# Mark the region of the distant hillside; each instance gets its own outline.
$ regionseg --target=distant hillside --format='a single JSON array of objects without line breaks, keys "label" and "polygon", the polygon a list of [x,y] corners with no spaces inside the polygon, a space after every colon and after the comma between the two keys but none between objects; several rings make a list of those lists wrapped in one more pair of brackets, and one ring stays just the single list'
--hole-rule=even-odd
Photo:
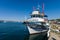
[{"label": "distant hillside", "polygon": [[56,21],[60,22],[60,19],[53,19],[51,20],[49,21]]},{"label": "distant hillside", "polygon": [[60,22],[60,19],[56,19],[56,20]]}]

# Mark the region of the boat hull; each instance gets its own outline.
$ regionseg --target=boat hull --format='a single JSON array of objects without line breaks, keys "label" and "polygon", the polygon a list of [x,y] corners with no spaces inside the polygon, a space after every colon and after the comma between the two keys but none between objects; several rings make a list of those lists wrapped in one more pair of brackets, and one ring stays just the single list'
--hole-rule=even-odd
[{"label": "boat hull", "polygon": [[28,26],[27,25],[29,32],[29,34],[32,34],[30,35],[35,34],[40,34],[45,32],[46,34],[48,30],[38,30],[31,28]]}]

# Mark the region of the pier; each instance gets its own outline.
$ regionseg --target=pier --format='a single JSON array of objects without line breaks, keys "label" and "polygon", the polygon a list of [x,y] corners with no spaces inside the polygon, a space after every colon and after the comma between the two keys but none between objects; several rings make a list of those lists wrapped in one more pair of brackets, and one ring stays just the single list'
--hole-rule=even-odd
[{"label": "pier", "polygon": [[50,30],[50,36],[48,40],[60,40],[60,25],[56,24],[50,24],[51,28],[50,27],[51,32]]}]

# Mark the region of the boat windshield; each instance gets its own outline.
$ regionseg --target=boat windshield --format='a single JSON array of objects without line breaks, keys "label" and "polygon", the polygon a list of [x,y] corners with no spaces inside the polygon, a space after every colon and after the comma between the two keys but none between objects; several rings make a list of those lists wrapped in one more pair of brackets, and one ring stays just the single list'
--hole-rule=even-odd
[{"label": "boat windshield", "polygon": [[45,22],[39,22],[41,25],[46,24]]},{"label": "boat windshield", "polygon": [[28,22],[32,24],[42,25],[46,25],[46,23],[44,22]]}]

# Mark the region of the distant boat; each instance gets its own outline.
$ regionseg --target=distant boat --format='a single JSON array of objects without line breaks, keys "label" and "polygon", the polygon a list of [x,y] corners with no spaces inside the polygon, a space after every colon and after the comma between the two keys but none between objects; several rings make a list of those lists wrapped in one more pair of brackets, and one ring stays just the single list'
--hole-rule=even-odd
[{"label": "distant boat", "polygon": [[6,23],[6,21],[3,22]]}]

